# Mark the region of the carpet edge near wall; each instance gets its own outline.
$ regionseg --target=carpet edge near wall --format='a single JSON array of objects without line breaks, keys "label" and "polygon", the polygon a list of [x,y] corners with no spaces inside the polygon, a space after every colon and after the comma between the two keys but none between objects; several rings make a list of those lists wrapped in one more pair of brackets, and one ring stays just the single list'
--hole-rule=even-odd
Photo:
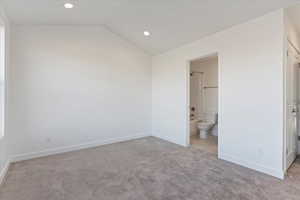
[{"label": "carpet edge near wall", "polygon": [[41,151],[14,155],[10,158],[11,163],[27,160],[43,157],[48,156],[65,153],[85,149],[92,148],[115,143],[128,141],[130,140],[142,138],[151,136],[151,134],[138,134],[134,135],[122,137],[110,139],[96,141],[79,144],[61,147],[53,148]]},{"label": "carpet edge near wall", "polygon": [[272,176],[281,180],[285,179],[285,175],[284,171],[281,171],[274,168],[272,168],[255,163],[244,160],[241,159],[236,157],[225,154],[222,151],[222,153],[218,155],[218,159],[219,159],[236,164],[243,167],[256,171]]}]

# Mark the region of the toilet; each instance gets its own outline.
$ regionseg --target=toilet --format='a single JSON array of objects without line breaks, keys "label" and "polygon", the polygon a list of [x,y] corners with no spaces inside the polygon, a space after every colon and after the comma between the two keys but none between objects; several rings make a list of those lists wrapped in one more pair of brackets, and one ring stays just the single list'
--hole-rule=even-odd
[{"label": "toilet", "polygon": [[[218,116],[217,114],[213,114],[213,116],[209,119],[203,120],[199,122],[198,123],[197,125],[200,132],[200,138],[203,139],[207,139],[209,132],[216,124],[217,126],[217,122]],[[215,133],[212,135],[216,135]]]}]

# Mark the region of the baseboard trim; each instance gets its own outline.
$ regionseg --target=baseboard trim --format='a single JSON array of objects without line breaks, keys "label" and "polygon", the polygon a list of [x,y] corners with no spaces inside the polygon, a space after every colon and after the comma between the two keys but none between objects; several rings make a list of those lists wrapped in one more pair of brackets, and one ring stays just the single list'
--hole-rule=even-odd
[{"label": "baseboard trim", "polygon": [[11,158],[11,163],[16,162],[38,158],[53,155],[69,152],[75,151],[83,149],[91,148],[115,143],[128,141],[130,140],[142,138],[150,136],[149,134],[141,134],[137,135],[122,137],[104,140],[76,145],[75,145],[64,147],[55,148],[42,151],[15,155],[14,154]]},{"label": "baseboard trim", "polygon": [[10,161],[8,160],[5,164],[3,168],[1,169],[0,174],[0,187],[4,182],[6,177],[10,166]]},{"label": "baseboard trim", "polygon": [[276,169],[267,167],[254,163],[243,160],[229,155],[223,154],[219,154],[218,158],[222,160],[228,161],[242,166],[253,170],[258,171],[265,174],[270,175],[274,177],[278,178],[282,180],[284,179],[284,174],[285,174],[283,170],[281,171],[280,171]]},{"label": "baseboard trim", "polygon": [[152,135],[154,137],[168,142],[178,145],[186,147],[188,146],[186,144],[182,144],[177,142],[172,139],[174,138],[162,136]]}]

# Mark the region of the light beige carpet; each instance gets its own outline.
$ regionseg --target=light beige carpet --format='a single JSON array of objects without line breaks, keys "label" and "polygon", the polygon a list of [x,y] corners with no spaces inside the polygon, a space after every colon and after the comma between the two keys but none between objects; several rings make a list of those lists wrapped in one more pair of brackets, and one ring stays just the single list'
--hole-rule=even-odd
[{"label": "light beige carpet", "polygon": [[11,166],[6,180],[0,190],[0,200],[7,200],[300,200],[300,162],[295,163],[289,172],[289,176],[284,181],[223,161],[217,159],[215,155],[196,148],[185,148],[154,138],[147,138],[120,143],[74,152],[16,163]]}]

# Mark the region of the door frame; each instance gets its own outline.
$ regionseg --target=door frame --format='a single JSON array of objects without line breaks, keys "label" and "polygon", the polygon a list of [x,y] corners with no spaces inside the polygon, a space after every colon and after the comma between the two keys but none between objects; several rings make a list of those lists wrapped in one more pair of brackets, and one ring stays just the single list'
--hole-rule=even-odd
[{"label": "door frame", "polygon": [[195,60],[208,58],[209,57],[217,57],[218,61],[218,157],[220,154],[220,146],[221,142],[220,138],[222,137],[221,128],[222,121],[221,102],[221,76],[221,57],[219,52],[218,51],[214,51],[214,52],[209,53],[188,59],[187,58],[186,65],[186,108],[185,106],[186,114],[186,131],[185,135],[186,139],[186,145],[184,146],[190,146],[190,72],[191,62]]},{"label": "door frame", "polygon": [[[287,101],[287,70],[289,62],[288,63],[288,58],[290,51],[293,51],[293,55],[296,55],[295,59],[296,59],[299,64],[300,62],[299,55],[300,57],[300,55],[298,51],[291,41],[287,38],[286,43],[286,45],[284,57],[284,110],[284,118],[283,116],[284,122],[284,128],[283,133],[284,131],[283,138],[283,170],[285,174],[290,166],[287,166],[289,157],[287,154],[288,139],[287,136],[287,110],[286,110],[288,102]],[[296,79],[296,84],[300,83],[300,78],[297,74]],[[299,95],[297,85],[296,88],[296,93],[297,101]],[[299,125],[296,126],[296,132],[298,136],[299,132]],[[299,113],[297,113],[296,117],[296,121],[298,124]],[[298,102],[296,102],[297,110],[298,108]],[[298,151],[296,150],[296,157],[299,151],[298,149]],[[296,149],[298,148],[298,142],[297,141]],[[295,140],[298,141],[298,138]],[[298,73],[299,72],[294,72],[296,73]],[[294,77],[295,79],[295,74]]]}]

